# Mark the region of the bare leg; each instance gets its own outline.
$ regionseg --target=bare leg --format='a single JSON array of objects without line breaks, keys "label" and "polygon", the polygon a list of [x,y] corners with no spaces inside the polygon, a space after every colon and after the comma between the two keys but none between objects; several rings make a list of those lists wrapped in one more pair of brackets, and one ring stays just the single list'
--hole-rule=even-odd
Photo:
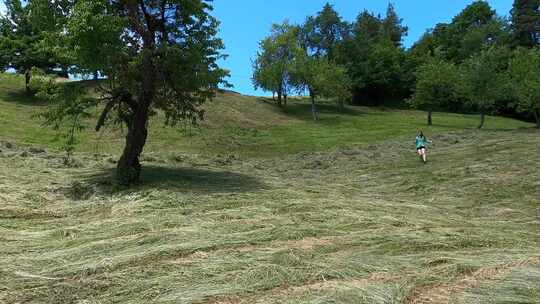
[{"label": "bare leg", "polygon": [[424,163],[427,162],[427,151],[426,149],[422,149],[421,151],[422,155],[422,160],[423,158]]}]

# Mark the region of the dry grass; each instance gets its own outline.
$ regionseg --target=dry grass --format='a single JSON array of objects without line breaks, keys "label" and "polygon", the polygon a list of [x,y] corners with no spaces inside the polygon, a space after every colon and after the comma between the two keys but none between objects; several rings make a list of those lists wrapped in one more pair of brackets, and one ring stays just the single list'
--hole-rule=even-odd
[{"label": "dry grass", "polygon": [[513,297],[527,303],[535,303],[540,297],[540,289],[532,287],[540,277],[539,252],[540,247],[538,201],[540,190],[539,133],[526,131],[493,131],[438,135],[429,165],[421,165],[403,141],[389,141],[369,147],[292,155],[280,158],[232,160],[225,162],[190,154],[181,162],[163,159],[145,162],[144,184],[130,191],[118,191],[106,180],[112,166],[107,157],[84,154],[75,155],[82,167],[63,167],[61,155],[3,143],[0,148],[0,302],[11,303],[393,303],[469,303],[478,299],[487,303],[503,302]]}]

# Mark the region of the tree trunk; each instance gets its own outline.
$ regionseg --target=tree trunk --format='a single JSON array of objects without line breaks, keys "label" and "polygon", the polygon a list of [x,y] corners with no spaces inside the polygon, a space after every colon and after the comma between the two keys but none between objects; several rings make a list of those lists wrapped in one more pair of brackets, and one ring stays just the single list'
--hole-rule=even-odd
[{"label": "tree trunk", "polygon": [[272,95],[272,100],[275,101],[276,101],[275,97],[275,93],[273,90]]},{"label": "tree trunk", "polygon": [[280,108],[282,104],[282,94],[279,90],[277,93],[277,103]]},{"label": "tree trunk", "polygon": [[484,124],[485,118],[485,114],[486,113],[482,112],[480,114],[480,126],[479,124],[478,129],[482,129]]},{"label": "tree trunk", "polygon": [[96,81],[99,79],[99,72],[97,71],[93,71],[93,80]]},{"label": "tree trunk", "polygon": [[30,95],[30,86],[31,76],[31,72],[32,71],[29,70],[25,71],[25,86],[26,94],[29,95]]},{"label": "tree trunk", "polygon": [[287,105],[287,96],[288,98],[287,94],[284,94],[283,105],[284,109]]},{"label": "tree trunk", "polygon": [[429,110],[428,113],[428,125],[431,126],[433,125],[432,120],[432,110]]},{"label": "tree trunk", "polygon": [[535,116],[537,128],[539,128],[540,130],[540,115],[539,110],[535,109],[533,112],[534,114],[534,118]]},{"label": "tree trunk", "polygon": [[147,139],[147,127],[148,123],[150,106],[154,99],[156,94],[155,82],[156,71],[152,59],[152,51],[147,51],[142,58],[141,81],[141,92],[137,99],[136,105],[132,107],[133,114],[128,124],[128,133],[126,137],[126,143],[121,157],[117,166],[117,179],[119,183],[128,186],[139,181],[141,170],[140,157]]},{"label": "tree trunk", "polygon": [[147,137],[148,108],[138,110],[134,115],[132,121],[128,127],[128,133],[126,137],[126,143],[121,157],[117,165],[117,180],[124,185],[129,185],[138,182],[140,178],[141,166],[139,158],[143,150]]},{"label": "tree trunk", "polygon": [[311,93],[310,93],[312,109],[312,113],[314,121],[318,121],[319,119],[319,114],[317,110],[317,108],[315,102],[315,95]]}]

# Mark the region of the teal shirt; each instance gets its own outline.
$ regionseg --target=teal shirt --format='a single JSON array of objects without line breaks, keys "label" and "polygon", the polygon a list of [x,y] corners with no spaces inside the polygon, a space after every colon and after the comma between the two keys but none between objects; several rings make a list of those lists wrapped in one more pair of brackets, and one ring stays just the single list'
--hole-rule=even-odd
[{"label": "teal shirt", "polygon": [[423,147],[427,148],[427,141],[425,137],[423,137],[417,136],[416,139],[416,147],[417,149]]}]

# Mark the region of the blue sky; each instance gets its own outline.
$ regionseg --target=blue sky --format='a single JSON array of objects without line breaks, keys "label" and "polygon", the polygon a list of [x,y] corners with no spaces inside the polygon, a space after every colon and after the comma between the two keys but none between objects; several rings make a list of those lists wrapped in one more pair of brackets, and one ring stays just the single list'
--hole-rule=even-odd
[{"label": "blue sky", "polygon": [[[390,1],[384,0],[214,0],[214,10],[213,15],[221,21],[220,36],[224,41],[229,58],[221,65],[231,71],[230,81],[234,86],[234,90],[244,94],[257,95],[267,95],[267,93],[253,90],[250,78],[251,72],[251,60],[255,58],[258,47],[258,42],[268,34],[272,23],[278,23],[288,18],[292,23],[302,23],[307,16],[316,14],[328,2],[333,5],[337,12],[347,21],[353,21],[359,13],[365,9],[374,13],[384,15],[387,6]],[[409,34],[404,41],[405,46],[409,47],[428,29],[441,22],[448,22],[473,0],[392,0],[397,12],[409,29]],[[492,0],[487,2],[501,15],[508,15],[514,0]]]},{"label": "blue sky", "polygon": [[[214,10],[213,15],[221,21],[220,36],[224,41],[226,48],[225,52],[230,56],[221,65],[231,71],[231,76],[229,80],[234,86],[234,90],[244,94],[257,95],[268,95],[263,92],[254,90],[251,83],[251,60],[255,58],[259,43],[268,33],[272,24],[281,22],[286,19],[294,23],[302,23],[307,16],[316,14],[328,2],[333,5],[340,15],[347,21],[354,21],[359,12],[365,9],[373,13],[384,15],[387,6],[390,1],[386,0],[214,0]],[[404,41],[405,46],[409,47],[428,29],[440,22],[448,22],[473,0],[392,0],[400,17],[404,19],[404,24],[409,27],[409,34]],[[514,0],[490,0],[489,2],[499,15],[508,15]],[[0,12],[4,9],[0,0]]]}]

